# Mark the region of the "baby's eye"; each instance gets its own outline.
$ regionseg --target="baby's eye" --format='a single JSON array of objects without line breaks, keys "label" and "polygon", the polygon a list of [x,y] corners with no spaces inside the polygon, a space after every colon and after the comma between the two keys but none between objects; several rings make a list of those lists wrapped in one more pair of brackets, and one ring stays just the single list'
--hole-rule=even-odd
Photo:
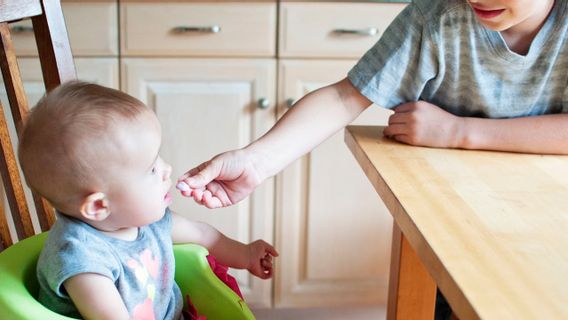
[{"label": "baby's eye", "polygon": [[151,173],[153,175],[157,173],[157,170],[155,166],[153,168],[152,166]]}]

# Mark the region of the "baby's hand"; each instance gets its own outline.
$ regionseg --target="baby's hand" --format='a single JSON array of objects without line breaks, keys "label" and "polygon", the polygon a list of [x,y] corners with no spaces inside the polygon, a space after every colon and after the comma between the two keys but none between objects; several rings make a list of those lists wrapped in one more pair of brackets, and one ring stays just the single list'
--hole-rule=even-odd
[{"label": "baby's hand", "polygon": [[262,240],[257,240],[247,245],[249,249],[249,264],[248,271],[254,275],[262,279],[267,279],[272,277],[273,265],[272,261],[273,257],[277,257],[279,254],[274,248],[274,247]]}]

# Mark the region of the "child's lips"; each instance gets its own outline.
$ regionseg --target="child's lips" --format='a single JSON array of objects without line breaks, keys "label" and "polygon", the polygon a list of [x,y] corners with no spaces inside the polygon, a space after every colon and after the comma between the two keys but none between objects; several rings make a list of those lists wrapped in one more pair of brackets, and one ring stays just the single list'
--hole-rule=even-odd
[{"label": "child's lips", "polygon": [[170,203],[172,201],[172,197],[170,193],[171,192],[167,192],[164,197],[164,201],[168,203]]},{"label": "child's lips", "polygon": [[481,9],[474,7],[473,8],[477,16],[483,19],[490,19],[498,16],[504,12],[505,10],[506,9],[490,10]]}]

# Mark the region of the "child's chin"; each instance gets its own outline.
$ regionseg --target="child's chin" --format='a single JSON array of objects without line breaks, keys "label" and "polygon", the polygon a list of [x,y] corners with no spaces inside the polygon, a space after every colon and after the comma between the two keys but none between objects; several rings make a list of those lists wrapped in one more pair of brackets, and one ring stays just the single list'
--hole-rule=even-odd
[{"label": "child's chin", "polygon": [[158,215],[152,215],[151,218],[148,215],[148,220],[144,221],[144,223],[137,227],[139,227],[146,226],[159,221],[160,220],[164,217],[167,206],[164,206],[163,210],[159,211],[162,212],[162,213]]},{"label": "child's chin", "polygon": [[173,199],[173,198],[170,192],[167,192],[164,197],[163,201],[165,206],[167,207],[168,206],[172,203]]}]

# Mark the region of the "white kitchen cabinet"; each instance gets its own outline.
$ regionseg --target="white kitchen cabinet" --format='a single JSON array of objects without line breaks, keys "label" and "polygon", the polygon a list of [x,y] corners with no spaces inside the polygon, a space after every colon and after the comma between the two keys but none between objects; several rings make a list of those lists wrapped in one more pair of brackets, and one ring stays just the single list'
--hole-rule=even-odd
[{"label": "white kitchen cabinet", "polygon": [[[280,307],[324,307],[386,305],[392,222],[392,218],[343,142],[343,129],[309,153],[295,162],[277,176],[276,195],[276,242],[281,254],[277,266],[275,286],[275,306]],[[298,99],[316,89],[343,79],[360,56],[377,41],[380,35],[404,5],[398,4],[341,3],[318,3],[290,2],[281,4],[280,15],[278,102],[280,116]],[[377,106],[370,106],[353,124],[382,125],[387,123],[390,112]]]},{"label": "white kitchen cabinet", "polygon": [[[275,123],[275,88],[276,68],[274,59],[163,59],[125,58],[122,65],[122,90],[140,99],[157,114],[162,126],[163,138],[161,156],[173,166],[173,179],[217,153],[245,146],[258,137]],[[192,219],[208,222],[230,237],[246,243],[260,238],[272,242],[273,234],[273,212],[274,182],[270,180],[262,184],[251,197],[234,206],[222,209],[210,210],[197,205],[190,199],[182,197],[178,192],[174,192],[173,210]],[[271,281],[260,280],[243,270],[233,270],[247,301],[252,306],[267,307],[271,305]]]},{"label": "white kitchen cabinet", "polygon": [[[193,167],[221,152],[242,147],[259,137],[275,123],[276,77],[276,49],[277,5],[275,1],[248,2],[144,1],[127,1],[120,4],[122,62],[121,66],[122,90],[140,99],[156,112],[163,129],[162,157],[172,164],[174,179]],[[245,243],[260,239],[273,243],[274,209],[274,181],[270,179],[257,189],[252,196],[232,207],[216,210],[209,210],[174,192],[173,210],[192,219],[208,222],[228,236]],[[272,281],[258,279],[244,270],[232,270],[249,305],[253,307],[272,307]]]},{"label": "white kitchen cabinet", "polygon": [[[374,192],[370,184],[343,142],[343,129],[310,153],[294,162],[277,177],[277,222],[276,241],[282,257],[277,264],[275,305],[283,307],[379,305],[386,303],[392,220],[387,210]],[[279,98],[280,114],[288,108],[289,102],[316,89],[342,79],[355,60],[280,60]],[[376,106],[371,106],[353,124],[386,124],[389,112]]]}]

